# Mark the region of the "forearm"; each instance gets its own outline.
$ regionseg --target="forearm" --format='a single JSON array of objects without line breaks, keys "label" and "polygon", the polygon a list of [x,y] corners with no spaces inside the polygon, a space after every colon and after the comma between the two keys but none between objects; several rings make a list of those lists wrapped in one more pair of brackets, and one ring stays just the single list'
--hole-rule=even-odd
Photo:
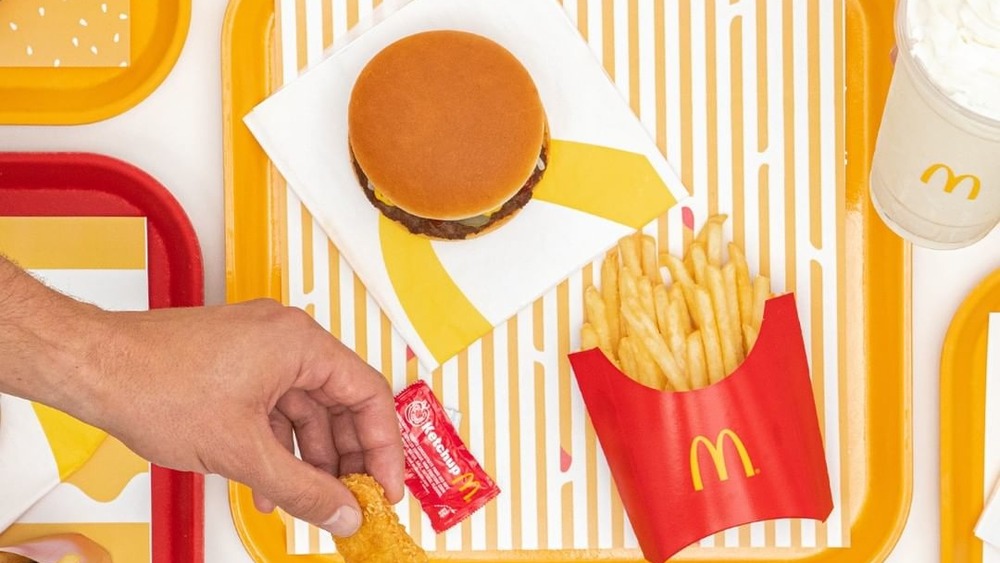
[{"label": "forearm", "polygon": [[75,301],[50,289],[0,255],[0,391],[47,404],[82,417],[100,406],[86,404],[95,397],[99,385],[100,359],[99,355],[101,336],[104,329],[104,313],[95,307]]}]

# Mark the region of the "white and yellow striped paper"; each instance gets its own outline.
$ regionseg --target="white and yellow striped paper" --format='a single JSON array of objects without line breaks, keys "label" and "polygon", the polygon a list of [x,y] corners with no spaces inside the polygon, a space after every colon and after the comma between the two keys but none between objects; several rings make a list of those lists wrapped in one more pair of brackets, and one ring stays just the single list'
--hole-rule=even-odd
[{"label": "white and yellow striped paper", "polygon": [[[676,254],[709,213],[730,213],[727,235],[745,247],[752,266],[773,279],[774,289],[797,292],[836,504],[828,522],[782,521],[753,524],[709,537],[680,556],[781,558],[803,555],[811,550],[849,545],[850,513],[846,474],[853,454],[846,445],[849,407],[843,373],[850,368],[846,355],[844,237],[844,3],[838,0],[563,0],[563,6],[695,197],[645,229]],[[577,330],[582,320],[582,289],[600,273],[596,266],[587,267],[436,371],[427,374],[416,363],[359,281],[290,191],[276,201],[276,215],[285,219],[285,301],[303,307],[390,378],[397,389],[418,377],[428,380],[445,404],[462,410],[461,434],[503,491],[499,498],[464,523],[442,535],[435,535],[413,498],[398,507],[403,522],[423,546],[444,558],[505,559],[516,550],[518,560],[641,557],[564,356],[578,346]],[[276,75],[286,82],[322,57],[324,48],[374,9],[369,0],[278,0]],[[288,548],[290,553],[326,553],[334,550],[330,538],[300,522],[288,522]]]}]

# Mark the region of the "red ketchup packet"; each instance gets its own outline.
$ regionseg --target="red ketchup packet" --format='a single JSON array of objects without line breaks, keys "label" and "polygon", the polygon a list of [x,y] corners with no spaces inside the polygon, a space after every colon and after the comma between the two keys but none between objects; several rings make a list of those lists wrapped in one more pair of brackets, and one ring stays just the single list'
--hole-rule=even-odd
[{"label": "red ketchup packet", "polygon": [[395,401],[398,420],[403,440],[406,470],[405,482],[411,493],[419,500],[435,531],[441,533],[461,522],[498,495],[501,491],[491,477],[486,473],[461,440],[446,411],[425,382],[419,380],[398,394]]}]

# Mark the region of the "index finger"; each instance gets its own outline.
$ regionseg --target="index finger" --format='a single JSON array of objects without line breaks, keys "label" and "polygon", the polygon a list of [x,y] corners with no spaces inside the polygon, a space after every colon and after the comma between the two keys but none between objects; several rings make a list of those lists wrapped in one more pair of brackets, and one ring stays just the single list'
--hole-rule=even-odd
[{"label": "index finger", "polygon": [[382,485],[390,502],[398,502],[403,497],[404,459],[402,441],[397,418],[392,390],[383,376],[340,342],[327,334],[329,338],[311,364],[307,363],[302,366],[302,374],[295,386],[308,390],[313,398],[328,407],[338,407],[348,410],[352,415],[357,438],[362,450],[366,471]]}]

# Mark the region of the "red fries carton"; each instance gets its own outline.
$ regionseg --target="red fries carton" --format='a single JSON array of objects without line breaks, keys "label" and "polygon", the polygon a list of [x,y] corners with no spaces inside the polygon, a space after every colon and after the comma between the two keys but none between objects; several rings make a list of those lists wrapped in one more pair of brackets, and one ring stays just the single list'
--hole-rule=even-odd
[{"label": "red fries carton", "polygon": [[833,507],[828,474],[804,345],[793,294],[768,300],[758,340],[743,364],[732,375],[707,388],[681,393],[653,390],[626,377],[597,349],[571,354],[570,360],[591,419],[644,555],[650,562],[661,563],[695,541],[725,529],[752,522],[780,518],[827,519]]},{"label": "red fries carton", "polygon": [[425,382],[417,381],[396,396],[396,412],[403,440],[406,471],[405,482],[411,493],[419,500],[435,531],[441,533],[464,520],[499,494],[501,490],[465,446],[442,405]]}]

